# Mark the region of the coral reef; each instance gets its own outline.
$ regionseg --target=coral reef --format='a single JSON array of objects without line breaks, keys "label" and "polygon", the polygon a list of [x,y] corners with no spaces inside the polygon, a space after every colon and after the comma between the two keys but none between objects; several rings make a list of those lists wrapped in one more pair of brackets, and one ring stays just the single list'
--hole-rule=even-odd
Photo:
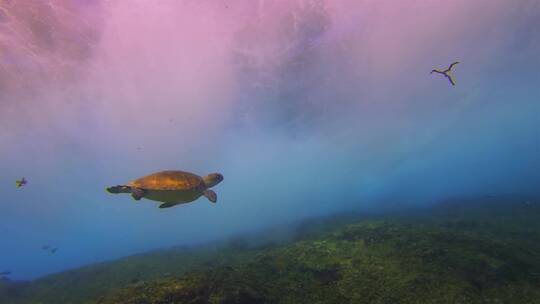
[{"label": "coral reef", "polygon": [[[506,204],[457,204],[406,214],[375,216],[356,220],[335,218],[327,222],[303,225],[302,231],[292,241],[265,246],[250,246],[250,241],[238,239],[210,248],[152,253],[75,271],[70,274],[61,274],[32,283],[22,293],[28,303],[96,303],[104,304],[213,303],[540,303],[540,204],[523,205],[514,202]],[[68,295],[69,284],[73,285],[76,275],[84,281]],[[58,289],[45,291],[54,281]]]}]

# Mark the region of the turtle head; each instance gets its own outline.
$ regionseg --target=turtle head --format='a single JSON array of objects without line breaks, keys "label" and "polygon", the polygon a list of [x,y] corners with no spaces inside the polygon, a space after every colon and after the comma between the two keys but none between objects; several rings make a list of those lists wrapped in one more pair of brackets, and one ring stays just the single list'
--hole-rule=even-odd
[{"label": "turtle head", "polygon": [[106,188],[106,191],[110,193],[116,194],[121,193],[131,193],[131,188],[127,186],[123,185],[117,185],[119,186],[114,186]]},{"label": "turtle head", "polygon": [[216,185],[222,181],[224,179],[222,175],[218,173],[212,173],[202,178],[205,184],[208,188],[210,188]]}]

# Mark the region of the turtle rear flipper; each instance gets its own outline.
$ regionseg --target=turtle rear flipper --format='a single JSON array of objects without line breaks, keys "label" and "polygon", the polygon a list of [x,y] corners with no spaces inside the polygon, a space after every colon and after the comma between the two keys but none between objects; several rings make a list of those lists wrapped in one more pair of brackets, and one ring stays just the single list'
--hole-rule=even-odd
[{"label": "turtle rear flipper", "polygon": [[210,190],[205,190],[203,193],[203,194],[210,202],[215,203],[216,203],[217,199],[217,195],[214,191]]},{"label": "turtle rear flipper", "polygon": [[166,203],[161,203],[163,204],[159,205],[159,208],[168,208],[172,207],[176,205],[176,203],[170,202]]},{"label": "turtle rear flipper", "polygon": [[137,188],[133,188],[131,189],[132,197],[137,201],[144,197],[144,190]]}]

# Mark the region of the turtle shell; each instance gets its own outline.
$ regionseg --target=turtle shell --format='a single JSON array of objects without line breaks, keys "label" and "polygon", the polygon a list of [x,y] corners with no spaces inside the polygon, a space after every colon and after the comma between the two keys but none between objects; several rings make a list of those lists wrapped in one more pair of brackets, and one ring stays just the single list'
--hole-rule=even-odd
[{"label": "turtle shell", "polygon": [[128,183],[128,186],[148,190],[183,190],[188,191],[197,189],[204,183],[200,176],[187,172],[181,171],[162,171],[148,175],[135,180]]}]

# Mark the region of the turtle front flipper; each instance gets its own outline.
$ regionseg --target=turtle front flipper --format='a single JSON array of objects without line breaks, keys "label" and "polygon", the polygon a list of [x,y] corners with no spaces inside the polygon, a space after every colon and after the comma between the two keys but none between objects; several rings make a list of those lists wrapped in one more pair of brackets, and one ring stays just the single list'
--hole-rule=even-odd
[{"label": "turtle front flipper", "polygon": [[116,185],[118,186],[114,186],[106,188],[106,191],[113,194],[124,193],[131,193],[131,189],[129,186],[121,185]]},{"label": "turtle front flipper", "polygon": [[214,191],[210,190],[205,190],[203,193],[203,194],[210,202],[215,203],[216,203],[217,199],[217,195]]},{"label": "turtle front flipper", "polygon": [[136,188],[132,188],[131,191],[132,197],[137,201],[144,197],[145,191],[142,189]]}]

